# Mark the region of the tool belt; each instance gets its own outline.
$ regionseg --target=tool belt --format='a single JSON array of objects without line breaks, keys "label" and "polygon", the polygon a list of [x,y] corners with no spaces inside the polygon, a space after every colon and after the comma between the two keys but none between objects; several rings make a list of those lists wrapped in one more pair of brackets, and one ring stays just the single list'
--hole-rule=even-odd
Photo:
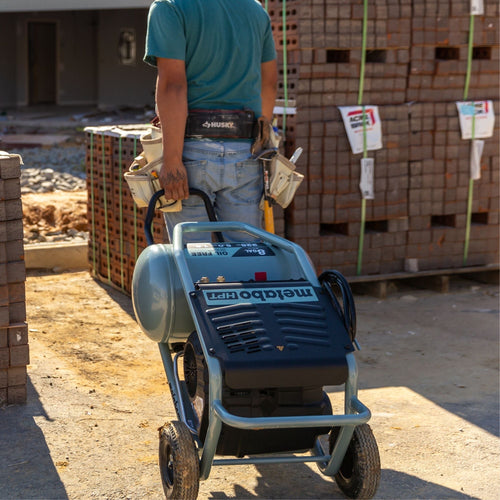
[{"label": "tool belt", "polygon": [[[160,190],[159,173],[162,166],[162,137],[160,129],[152,126],[151,131],[141,136],[140,140],[143,147],[143,153],[137,156],[130,166],[128,171],[125,172],[124,177],[129,187],[132,196],[138,207],[148,207],[150,200],[154,193]],[[164,212],[175,212],[182,210],[182,205],[180,200],[168,200],[162,195],[157,202],[156,208]]]},{"label": "tool belt", "polygon": [[185,136],[188,138],[206,137],[204,138],[228,138],[251,139],[256,137],[257,129],[255,116],[253,111],[249,110],[198,110],[190,110],[187,118]]},{"label": "tool belt", "polygon": [[265,199],[272,204],[276,203],[285,209],[291,202],[296,192],[304,178],[304,175],[297,172],[295,164],[275,150],[269,150],[262,153],[258,158],[262,162],[264,174],[264,194],[260,204],[262,208]]}]

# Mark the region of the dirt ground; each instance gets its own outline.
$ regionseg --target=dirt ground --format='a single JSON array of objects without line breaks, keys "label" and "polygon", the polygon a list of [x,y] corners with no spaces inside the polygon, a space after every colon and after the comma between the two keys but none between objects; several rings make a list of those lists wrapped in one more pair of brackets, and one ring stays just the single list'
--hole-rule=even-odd
[{"label": "dirt ground", "polygon": [[63,235],[74,234],[84,231],[88,231],[87,203],[87,191],[56,191],[48,193],[27,193],[22,195],[24,235],[30,242],[43,241],[50,241],[56,239],[62,239]]},{"label": "dirt ground", "polygon": [[[43,274],[31,271],[26,286],[31,358],[27,405],[0,408],[0,499],[90,499],[162,499],[162,491],[157,462],[157,428],[175,416],[157,346],[141,332],[134,319],[130,298],[92,278],[88,272]],[[460,279],[452,280],[450,294],[401,287],[384,300],[356,295],[358,319],[360,398],[373,412],[371,423],[380,449],[382,473],[377,499],[498,499],[500,490],[499,463],[499,303],[498,286]],[[333,481],[321,475],[315,465],[286,465],[214,467],[208,480],[200,484],[199,499],[246,498],[344,498]],[[336,387],[327,390],[334,404],[341,398]]]}]

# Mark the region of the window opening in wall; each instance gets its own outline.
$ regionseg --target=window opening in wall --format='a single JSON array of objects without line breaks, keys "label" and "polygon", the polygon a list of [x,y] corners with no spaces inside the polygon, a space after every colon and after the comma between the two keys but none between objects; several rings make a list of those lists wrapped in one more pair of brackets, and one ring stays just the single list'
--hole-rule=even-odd
[{"label": "window opening in wall", "polygon": [[477,47],[473,47],[472,54],[472,58],[476,60],[491,60],[491,47],[489,46],[475,46]]},{"label": "window opening in wall", "polygon": [[435,215],[431,216],[431,227],[456,227],[456,219],[455,215]]},{"label": "window opening in wall", "polygon": [[333,224],[320,224],[320,236],[325,236],[344,235],[348,235],[348,223],[335,223]]},{"label": "window opening in wall", "polygon": [[369,63],[384,63],[386,62],[387,52],[386,50],[382,50],[376,49],[378,50],[367,50],[366,55],[366,62]]},{"label": "window opening in wall", "polygon": [[365,231],[368,233],[379,233],[388,232],[388,220],[376,220],[372,221],[367,221],[365,224]]},{"label": "window opening in wall", "polygon": [[435,59],[438,60],[458,60],[459,58],[459,48],[457,47],[436,47],[435,50]]},{"label": "window opening in wall", "polygon": [[477,213],[472,213],[471,216],[471,222],[472,224],[481,225],[487,225],[488,223],[488,217],[489,213],[487,212],[479,212]]},{"label": "window opening in wall", "polygon": [[326,63],[348,63],[350,60],[350,50],[332,49],[326,49]]}]

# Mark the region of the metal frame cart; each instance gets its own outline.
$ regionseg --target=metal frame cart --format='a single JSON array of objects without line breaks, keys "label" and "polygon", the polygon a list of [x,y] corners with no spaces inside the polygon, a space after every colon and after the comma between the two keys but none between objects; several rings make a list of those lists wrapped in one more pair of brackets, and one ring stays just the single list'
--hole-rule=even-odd
[{"label": "metal frame cart", "polygon": [[[340,273],[329,270],[318,278],[305,251],[293,242],[246,224],[234,222],[185,223],[175,226],[172,244],[150,244],[138,258],[132,282],[132,298],[137,319],[144,332],[158,343],[178,419],[160,428],[159,462],[163,487],[167,498],[195,499],[197,495],[199,482],[208,479],[212,467],[245,464],[296,463],[315,462],[322,474],[333,477],[342,491],[351,498],[371,498],[375,493],[380,479],[380,462],[377,444],[369,425],[370,411],[358,398],[358,371],[354,353],[357,346],[354,302],[348,283]],[[344,413],[332,414],[331,402],[322,387],[344,385]],[[253,240],[233,243],[212,242],[211,235],[238,231],[253,236]],[[153,243],[150,228],[156,201],[152,199],[145,226],[148,242]],[[205,243],[185,243],[186,235],[208,233]]]}]

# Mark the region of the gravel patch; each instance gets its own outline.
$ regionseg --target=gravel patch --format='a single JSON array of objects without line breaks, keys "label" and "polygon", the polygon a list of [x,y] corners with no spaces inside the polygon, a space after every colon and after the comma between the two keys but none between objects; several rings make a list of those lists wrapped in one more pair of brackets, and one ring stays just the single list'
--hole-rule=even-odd
[{"label": "gravel patch", "polygon": [[85,153],[85,145],[77,146],[61,146],[25,148],[10,152],[14,154],[20,154],[23,160],[23,165],[21,171],[21,194],[32,193],[42,193],[54,191],[73,191],[86,189]]},{"label": "gravel patch", "polygon": [[86,203],[86,174],[85,161],[86,149],[84,143],[80,145],[56,145],[48,147],[23,147],[9,152],[21,155],[23,162],[20,181],[23,207],[24,243],[64,242],[85,241],[89,239]]}]

